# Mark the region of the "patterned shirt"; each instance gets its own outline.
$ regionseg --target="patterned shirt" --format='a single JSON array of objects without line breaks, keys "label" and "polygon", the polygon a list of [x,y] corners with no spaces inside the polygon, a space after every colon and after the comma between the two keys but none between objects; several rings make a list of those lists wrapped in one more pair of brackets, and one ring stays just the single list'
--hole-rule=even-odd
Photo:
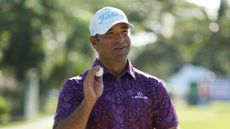
[{"label": "patterned shirt", "polygon": [[[100,62],[96,59],[93,66],[99,65],[104,68],[103,80],[104,86],[104,90],[102,96],[99,98],[94,106],[89,118],[86,129],[167,129],[174,126],[178,125],[178,119],[175,110],[173,106],[169,95],[162,81],[155,77],[147,74],[133,67],[130,61],[128,59],[128,66],[127,71],[123,73],[120,77],[116,78],[106,70]],[[83,82],[86,77],[87,73],[86,71],[85,73],[67,80],[61,90],[60,93],[57,109],[55,117],[55,121],[57,122],[69,116],[81,103],[84,97],[83,88]]]}]

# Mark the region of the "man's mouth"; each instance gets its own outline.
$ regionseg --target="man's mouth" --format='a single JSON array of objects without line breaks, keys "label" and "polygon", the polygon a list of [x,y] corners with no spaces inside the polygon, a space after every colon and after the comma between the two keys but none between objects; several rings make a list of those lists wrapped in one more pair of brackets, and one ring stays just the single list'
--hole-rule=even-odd
[{"label": "man's mouth", "polygon": [[123,49],[127,47],[125,46],[120,46],[118,47],[113,48],[115,49]]}]

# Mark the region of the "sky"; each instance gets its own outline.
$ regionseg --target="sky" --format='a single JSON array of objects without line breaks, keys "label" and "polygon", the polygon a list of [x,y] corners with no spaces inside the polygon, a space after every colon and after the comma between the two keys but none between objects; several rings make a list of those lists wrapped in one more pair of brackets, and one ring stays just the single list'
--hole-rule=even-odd
[{"label": "sky", "polygon": [[221,0],[184,0],[186,1],[194,4],[198,6],[203,7],[208,15],[209,19],[215,21],[217,17],[218,13],[218,8],[219,10]]},{"label": "sky", "polygon": [[184,0],[192,3],[193,3],[199,6],[205,7],[205,8],[213,10],[217,10],[219,8],[220,4],[220,0]]},{"label": "sky", "polygon": [[[220,6],[220,1],[222,0],[184,0],[190,3],[192,3],[196,5],[204,8],[208,15],[210,19],[211,20],[215,20],[217,17],[217,13]],[[141,32],[133,36],[133,45],[136,46],[143,46],[149,43],[153,43],[155,42],[157,38],[155,34],[153,33]],[[228,0],[229,5],[230,4],[230,0]]]}]

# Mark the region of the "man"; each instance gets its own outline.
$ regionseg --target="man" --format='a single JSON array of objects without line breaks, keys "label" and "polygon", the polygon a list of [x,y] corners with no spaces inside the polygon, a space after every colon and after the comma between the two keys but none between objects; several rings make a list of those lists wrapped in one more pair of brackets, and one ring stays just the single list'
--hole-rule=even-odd
[{"label": "man", "polygon": [[[91,43],[97,52],[99,56],[95,61],[93,67],[81,75],[71,78],[67,80],[60,92],[59,100],[55,117],[54,129],[135,129],[178,129],[178,120],[170,98],[162,82],[157,78],[140,71],[133,67],[127,56],[130,50],[131,43],[130,38],[130,29],[132,27],[123,11],[119,9],[111,7],[105,7],[96,12],[95,16],[91,19],[90,30],[91,35],[90,38]],[[104,74],[100,77],[96,77],[95,74],[99,69],[101,66],[104,70]]]}]

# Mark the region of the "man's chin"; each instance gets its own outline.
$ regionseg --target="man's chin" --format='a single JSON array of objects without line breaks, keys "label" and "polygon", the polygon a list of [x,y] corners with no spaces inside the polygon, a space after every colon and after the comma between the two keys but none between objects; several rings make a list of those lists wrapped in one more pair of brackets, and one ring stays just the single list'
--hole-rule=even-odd
[{"label": "man's chin", "polygon": [[118,60],[126,60],[128,58],[128,54],[119,54],[113,57],[115,58],[113,59]]}]

